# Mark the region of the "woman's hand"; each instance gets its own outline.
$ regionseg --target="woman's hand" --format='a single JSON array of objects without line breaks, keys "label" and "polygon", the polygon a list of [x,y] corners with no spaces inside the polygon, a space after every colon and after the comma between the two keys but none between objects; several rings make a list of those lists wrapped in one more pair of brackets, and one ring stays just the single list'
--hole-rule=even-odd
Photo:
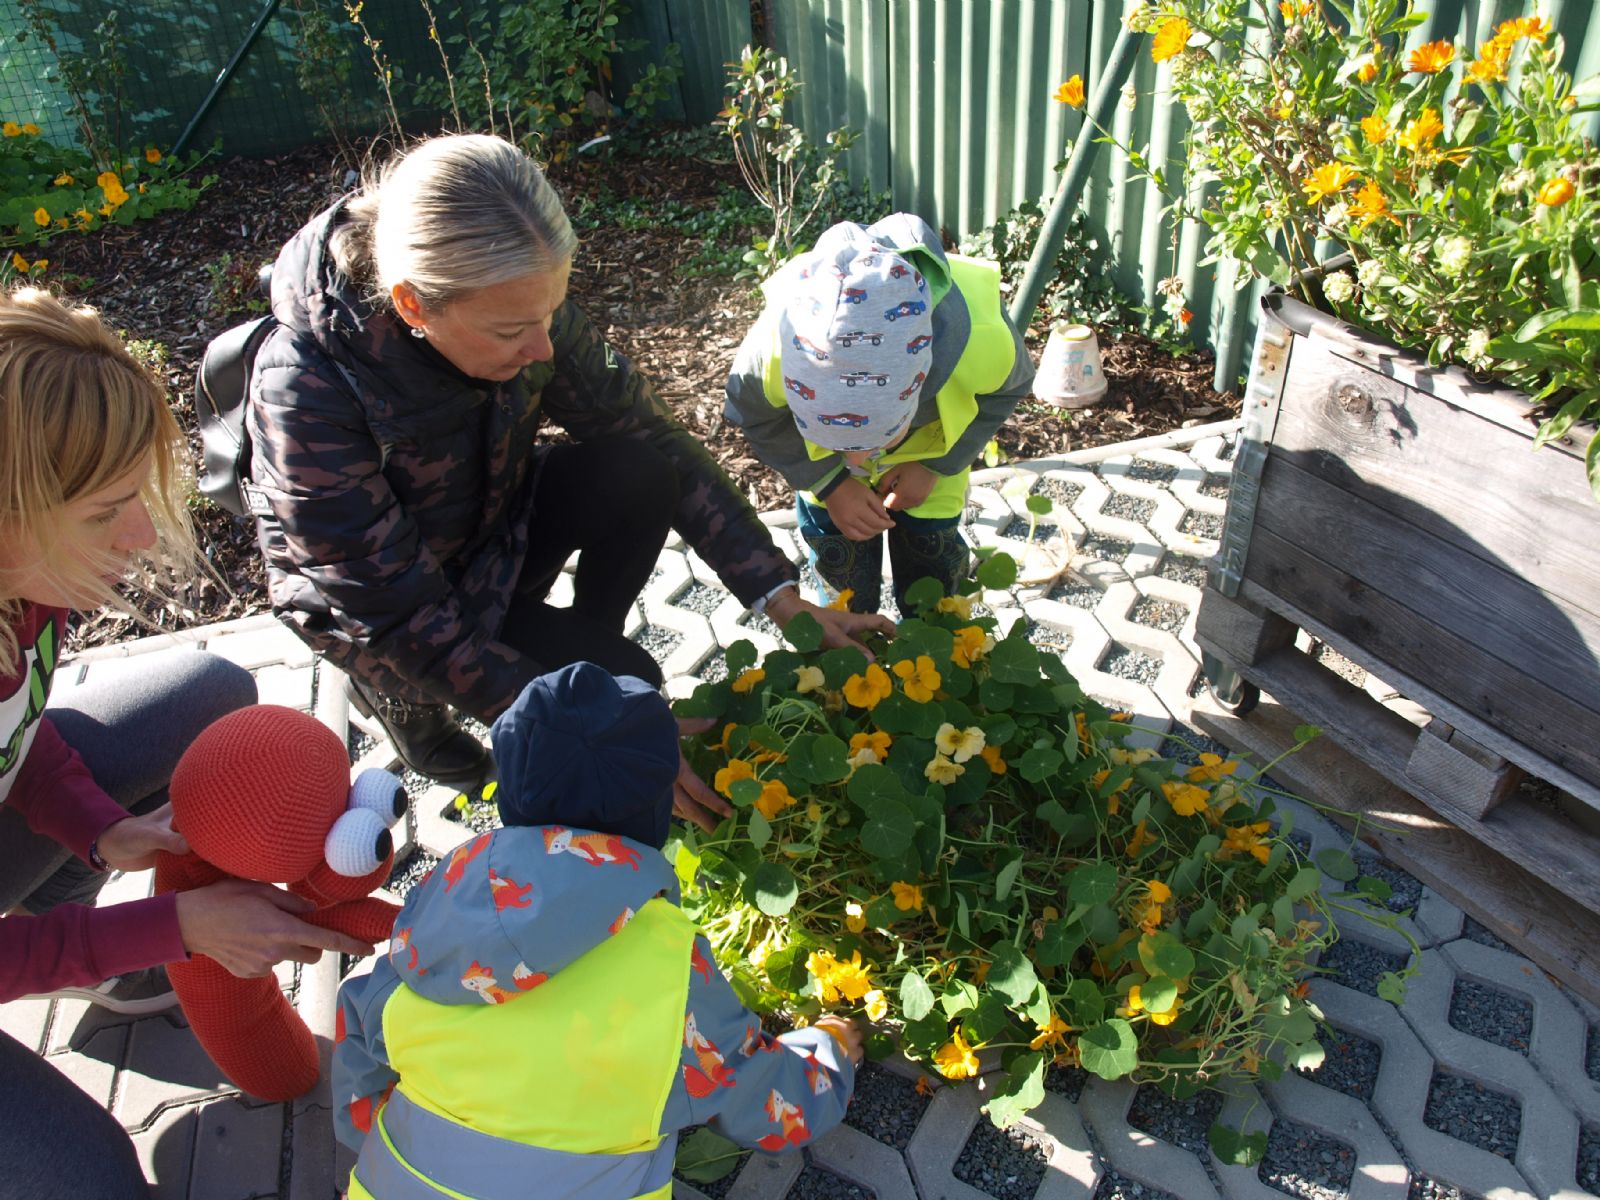
[{"label": "woman's hand", "polygon": [[925,502],[940,479],[939,475],[918,462],[906,462],[891,468],[880,480],[875,491],[882,496],[885,509],[891,511],[904,512],[918,507]]},{"label": "woman's hand", "polygon": [[[698,777],[680,751],[680,765],[674,785],[673,814],[693,823],[708,832],[714,831],[722,818],[732,815],[732,806]],[[715,726],[714,718],[679,718],[678,729],[680,739],[706,732]]]},{"label": "woman's hand", "polygon": [[177,910],[182,940],[189,953],[206,955],[240,978],[265,977],[279,961],[291,960],[308,964],[318,961],[325,949],[362,957],[372,955],[375,947],[349,935],[301,921],[298,916],[316,908],[311,901],[263,882],[230,879],[177,894]]},{"label": "woman's hand", "polygon": [[95,848],[108,867],[125,871],[143,870],[153,866],[157,850],[177,855],[187,854],[189,847],[186,839],[171,827],[171,803],[167,803],[147,814],[124,818],[107,827],[95,841]]},{"label": "woman's hand", "polygon": [[868,541],[894,526],[894,521],[885,508],[878,494],[859,480],[852,477],[845,479],[829,492],[823,501],[830,518],[841,534],[853,541]]},{"label": "woman's hand", "polygon": [[874,657],[869,649],[857,638],[874,631],[892,639],[895,633],[895,625],[881,614],[853,613],[819,606],[802,598],[796,586],[778,592],[767,604],[766,612],[782,629],[800,612],[810,613],[823,628],[823,647],[831,648],[852,647],[863,652],[870,662]]}]

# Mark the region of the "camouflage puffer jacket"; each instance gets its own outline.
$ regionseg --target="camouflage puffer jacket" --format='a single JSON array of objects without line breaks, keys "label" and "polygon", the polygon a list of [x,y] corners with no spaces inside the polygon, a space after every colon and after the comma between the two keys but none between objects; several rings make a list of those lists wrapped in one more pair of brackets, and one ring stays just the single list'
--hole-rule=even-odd
[{"label": "camouflage puffer jacket", "polygon": [[271,513],[257,520],[274,611],[312,647],[382,690],[419,702],[447,702],[489,720],[545,668],[498,639],[526,555],[531,521],[561,519],[558,512],[534,513],[533,497],[543,454],[534,437],[547,416],[577,440],[620,435],[647,440],[676,466],[681,487],[673,526],[745,604],[798,575],[749,505],[700,444],[674,418],[651,386],[569,300],[556,313],[551,327],[554,361],[534,364],[510,382],[497,384],[465,376],[389,312],[373,308],[332,262],[327,238],[344,211],[342,201],[313,219],[283,248],[273,272],[272,309],[280,324],[260,349],[250,387],[249,432],[254,444],[252,475],[269,500]]}]

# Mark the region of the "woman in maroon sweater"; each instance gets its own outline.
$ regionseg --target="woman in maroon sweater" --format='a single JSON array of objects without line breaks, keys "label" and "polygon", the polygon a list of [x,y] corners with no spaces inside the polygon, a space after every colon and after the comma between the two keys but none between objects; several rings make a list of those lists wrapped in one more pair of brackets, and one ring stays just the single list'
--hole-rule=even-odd
[{"label": "woman in maroon sweater", "polygon": [[[164,788],[188,741],[219,715],[255,700],[249,673],[205,654],[170,655],[120,671],[97,664],[93,681],[52,690],[69,610],[118,603],[115,585],[128,578],[158,588],[196,563],[177,473],[185,445],[159,385],[88,309],[70,309],[40,290],[0,294],[0,913],[0,1002],[36,994],[74,995],[126,1012],[151,1011],[173,1003],[158,964],[203,952],[241,975],[263,975],[284,958],[313,962],[324,948],[365,955],[372,947],[305,923],[294,914],[310,904],[268,885],[235,881],[192,892],[94,908],[107,870],[147,868],[158,850],[186,852],[183,836],[172,828]],[[146,1196],[148,1192],[130,1142],[113,1120],[69,1080],[15,1040],[0,1033],[0,1156],[8,1195]]]}]

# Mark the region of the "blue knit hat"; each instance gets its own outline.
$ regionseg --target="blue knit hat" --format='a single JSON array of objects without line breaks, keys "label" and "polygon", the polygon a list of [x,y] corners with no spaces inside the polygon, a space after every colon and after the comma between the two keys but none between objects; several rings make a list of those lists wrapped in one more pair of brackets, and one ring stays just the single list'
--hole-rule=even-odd
[{"label": "blue knit hat", "polygon": [[680,763],[677,723],[663,695],[643,680],[629,676],[616,677],[593,663],[579,662],[535,678],[493,724],[490,737],[498,771],[497,804],[505,826],[564,825],[622,836],[659,848],[666,842],[671,812],[673,783]]}]

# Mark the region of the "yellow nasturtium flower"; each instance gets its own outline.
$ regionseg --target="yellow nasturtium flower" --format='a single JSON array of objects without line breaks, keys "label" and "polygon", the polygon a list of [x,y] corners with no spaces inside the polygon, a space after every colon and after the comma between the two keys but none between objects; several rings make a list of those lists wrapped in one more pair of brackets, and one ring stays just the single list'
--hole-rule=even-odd
[{"label": "yellow nasturtium flower", "polygon": [[870,711],[891,694],[894,688],[888,675],[877,663],[870,663],[864,673],[850,676],[846,681],[843,688],[844,696],[850,704]]},{"label": "yellow nasturtium flower", "polygon": [[52,182],[54,186],[65,186],[73,184],[75,180],[71,174],[64,172],[54,178]]},{"label": "yellow nasturtium flower", "polygon": [[937,603],[936,608],[938,612],[954,614],[965,620],[971,620],[972,600],[969,596],[956,595],[941,598]]},{"label": "yellow nasturtium flower", "polygon": [[888,1015],[888,1004],[884,993],[878,989],[874,989],[866,993],[864,1000],[864,1006],[868,1019],[875,1022],[883,1020]]},{"label": "yellow nasturtium flower", "polygon": [[895,880],[890,886],[896,908],[901,911],[915,912],[923,909],[924,903],[921,885]]},{"label": "yellow nasturtium flower", "polygon": [[941,686],[942,678],[930,656],[920,655],[914,660],[902,660],[894,664],[893,671],[903,681],[906,697],[916,703],[926,703],[933,700],[935,691]]},{"label": "yellow nasturtium flower", "polygon": [[977,661],[994,648],[994,638],[980,627],[974,625],[955,631],[951,659],[958,666],[969,669]]},{"label": "yellow nasturtium flower", "polygon": [[1197,783],[1206,782],[1216,783],[1235,772],[1240,764],[1237,760],[1225,760],[1220,756],[1210,753],[1201,753],[1200,764],[1190,769],[1187,774],[1188,781]]},{"label": "yellow nasturtium flower", "polygon": [[1030,1042],[1030,1049],[1038,1050],[1048,1045],[1063,1046],[1065,1038],[1071,1027],[1052,1011],[1050,1019],[1046,1024],[1036,1026],[1040,1031]]},{"label": "yellow nasturtium flower", "polygon": [[854,594],[854,589],[845,588],[827,605],[828,609],[835,611],[849,611],[849,604]]},{"label": "yellow nasturtium flower", "polygon": [[765,671],[761,668],[748,668],[743,670],[731,685],[734,693],[747,694],[759,683],[765,678]]},{"label": "yellow nasturtium flower", "polygon": [[822,689],[825,684],[825,674],[820,668],[813,666],[803,666],[795,669],[796,683],[796,691],[801,694]]},{"label": "yellow nasturtium flower", "polygon": [[850,761],[856,762],[857,756],[864,753],[871,756],[861,762],[882,763],[887,756],[893,740],[889,734],[881,731],[861,731],[851,735],[849,746]]},{"label": "yellow nasturtium flower", "polygon": [[26,135],[33,136],[38,136],[41,132],[40,126],[32,122],[27,122],[22,125],[21,132]]},{"label": "yellow nasturtium flower", "polygon": [[1269,848],[1261,842],[1262,837],[1270,828],[1270,822],[1262,821],[1226,829],[1223,844],[1218,853],[1219,858],[1229,858],[1235,853],[1248,854],[1256,858],[1259,863],[1265,865],[1270,855]]},{"label": "yellow nasturtium flower", "polygon": [[1204,789],[1193,784],[1175,781],[1162,784],[1162,790],[1177,815],[1186,817],[1206,812],[1209,797],[1208,793]]},{"label": "yellow nasturtium flower", "polygon": [[727,765],[716,772],[713,783],[715,790],[725,796],[731,797],[731,784],[744,779],[752,779],[756,778],[754,765],[747,760],[735,758],[729,761]]},{"label": "yellow nasturtium flower", "polygon": [[848,931],[854,933],[860,933],[865,929],[866,921],[863,907],[859,902],[851,901],[845,905],[845,926]]},{"label": "yellow nasturtium flower", "polygon": [[1008,768],[1007,764],[1003,758],[999,747],[986,744],[979,755],[995,775],[1003,775],[1007,773]]},{"label": "yellow nasturtium flower", "polygon": [[0,127],[0,133],[3,133],[4,137],[13,138],[22,134],[22,128],[17,123],[10,121],[6,121]]},{"label": "yellow nasturtium flower", "polygon": [[936,733],[935,744],[940,753],[947,756],[955,763],[964,763],[982,752],[985,745],[985,736],[982,729],[975,726],[960,730],[948,722],[940,725]]},{"label": "yellow nasturtium flower", "polygon": [[964,767],[953,762],[943,754],[939,754],[925,766],[924,773],[926,779],[942,785],[949,785],[966,772]]},{"label": "yellow nasturtium flower", "polygon": [[797,799],[789,793],[787,785],[780,780],[767,780],[763,785],[761,794],[755,802],[755,808],[770,821],[776,818],[779,812],[798,803]]},{"label": "yellow nasturtium flower", "polygon": [[934,1059],[935,1065],[940,1074],[949,1079],[965,1079],[975,1077],[979,1071],[979,1063],[976,1055],[962,1037],[960,1031],[953,1032],[952,1040],[935,1052]]},{"label": "yellow nasturtium flower", "polygon": [[11,261],[12,266],[18,273],[28,273],[30,265],[26,259],[18,253],[14,252]]}]

